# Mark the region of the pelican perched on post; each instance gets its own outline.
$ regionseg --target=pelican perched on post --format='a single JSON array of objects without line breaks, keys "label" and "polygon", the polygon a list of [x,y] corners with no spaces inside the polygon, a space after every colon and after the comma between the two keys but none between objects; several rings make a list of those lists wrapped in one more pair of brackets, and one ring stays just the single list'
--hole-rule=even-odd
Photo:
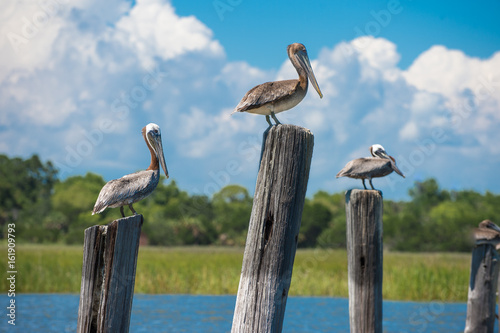
[{"label": "pelican perched on post", "polygon": [[130,174],[126,175],[121,178],[109,181],[101,190],[98,197],[92,212],[92,215],[100,213],[107,208],[113,208],[120,207],[121,217],[125,217],[123,206],[128,205],[133,214],[137,214],[132,205],[132,204],[141,200],[150,195],[159,183],[160,175],[160,164],[166,176],[168,179],[168,172],[165,161],[162,144],[160,128],[157,124],[151,123],[142,129],[142,134],[151,154],[151,162],[148,169]]},{"label": "pelican perched on post", "polygon": [[297,71],[299,79],[268,82],[258,85],[248,91],[236,107],[233,112],[247,112],[257,114],[266,115],[266,121],[272,126],[269,115],[275,120],[276,124],[280,124],[275,114],[292,108],[302,101],[306,94],[309,80],[322,99],[323,96],[317,82],[309,60],[305,46],[299,43],[295,43],[287,46],[287,52],[290,60]]},{"label": "pelican perched on post", "polygon": [[405,178],[404,174],[399,169],[396,165],[395,159],[387,154],[382,146],[378,144],[370,146],[370,152],[373,157],[355,159],[347,163],[345,167],[336,175],[336,178],[342,177],[346,177],[358,179],[362,179],[364,188],[367,189],[365,183],[365,179],[368,179],[371,187],[373,190],[372,178],[383,177],[393,172],[394,171],[404,178]]},{"label": "pelican perched on post", "polygon": [[495,246],[498,251],[500,248],[500,228],[496,224],[489,220],[485,220],[479,223],[479,227],[474,230],[474,237],[476,241],[476,244],[480,244],[489,243]]}]

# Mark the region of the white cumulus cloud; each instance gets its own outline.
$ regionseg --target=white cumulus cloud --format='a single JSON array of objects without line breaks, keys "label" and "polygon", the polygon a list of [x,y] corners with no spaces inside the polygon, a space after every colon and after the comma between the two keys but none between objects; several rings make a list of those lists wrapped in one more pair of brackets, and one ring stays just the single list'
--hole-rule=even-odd
[{"label": "white cumulus cloud", "polygon": [[223,53],[222,47],[213,37],[212,31],[201,22],[193,16],[185,17],[179,17],[170,3],[159,0],[139,0],[129,13],[121,18],[116,24],[115,36],[124,46],[132,48],[140,60],[141,64],[145,67],[151,66],[155,57],[167,60],[181,56],[185,53],[196,51],[209,53],[217,56]]}]

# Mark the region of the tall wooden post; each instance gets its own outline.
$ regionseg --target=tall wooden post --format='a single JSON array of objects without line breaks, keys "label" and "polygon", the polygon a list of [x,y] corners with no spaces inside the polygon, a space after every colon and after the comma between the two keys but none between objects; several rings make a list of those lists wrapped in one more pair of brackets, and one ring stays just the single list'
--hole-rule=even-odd
[{"label": "tall wooden post", "polygon": [[106,226],[94,226],[85,230],[84,253],[77,329],[77,333],[104,332],[128,332],[130,322],[140,235],[143,219],[142,215],[135,215],[114,221]]},{"label": "tall wooden post", "polygon": [[241,275],[232,328],[232,333],[281,332],[287,299],[291,281],[293,264],[296,250],[313,149],[313,134],[307,129],[291,125],[278,125],[265,132],[259,172],[257,180],[252,211],[250,219]]},{"label": "tall wooden post", "polygon": [[472,256],[470,280],[468,292],[467,313],[466,318],[465,333],[493,333],[495,321],[496,294],[499,271],[499,263],[498,265],[499,256],[494,245],[487,243],[477,244],[473,250]]},{"label": "tall wooden post", "polygon": [[348,190],[346,194],[347,245],[348,268],[349,307],[350,333],[382,332],[382,288],[383,266],[382,226],[383,200],[381,192],[373,190]]}]

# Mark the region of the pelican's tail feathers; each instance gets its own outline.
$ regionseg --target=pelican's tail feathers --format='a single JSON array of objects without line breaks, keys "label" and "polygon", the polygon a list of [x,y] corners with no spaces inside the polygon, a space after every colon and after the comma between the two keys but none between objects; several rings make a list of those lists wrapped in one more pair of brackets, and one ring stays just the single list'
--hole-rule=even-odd
[{"label": "pelican's tail feathers", "polygon": [[92,215],[98,214],[105,210],[107,207],[107,205],[104,205],[100,202],[96,202],[96,204],[93,209],[92,211]]}]

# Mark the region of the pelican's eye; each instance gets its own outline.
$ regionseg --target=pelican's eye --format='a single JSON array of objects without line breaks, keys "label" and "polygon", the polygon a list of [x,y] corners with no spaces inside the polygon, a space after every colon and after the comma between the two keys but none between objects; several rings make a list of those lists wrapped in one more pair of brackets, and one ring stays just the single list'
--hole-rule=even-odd
[{"label": "pelican's eye", "polygon": [[160,134],[159,133],[158,129],[154,129],[154,133],[156,134]]}]

